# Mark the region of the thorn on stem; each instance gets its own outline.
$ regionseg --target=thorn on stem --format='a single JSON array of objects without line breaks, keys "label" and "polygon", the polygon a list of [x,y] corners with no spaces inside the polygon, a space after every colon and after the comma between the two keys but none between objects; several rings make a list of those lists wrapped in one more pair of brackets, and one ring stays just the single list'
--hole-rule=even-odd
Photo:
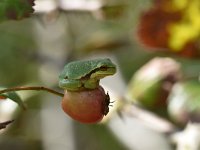
[{"label": "thorn on stem", "polygon": [[0,123],[0,130],[6,128],[7,126],[8,125],[12,123],[13,122],[15,121],[13,120],[9,120],[11,121],[8,121]]}]

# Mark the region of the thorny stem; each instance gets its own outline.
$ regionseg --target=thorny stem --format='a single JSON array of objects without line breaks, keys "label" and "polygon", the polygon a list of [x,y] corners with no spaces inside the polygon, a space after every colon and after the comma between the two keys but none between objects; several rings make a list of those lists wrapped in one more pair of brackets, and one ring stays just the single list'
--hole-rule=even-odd
[{"label": "thorny stem", "polygon": [[28,86],[26,87],[17,87],[9,88],[2,90],[0,90],[0,94],[14,91],[30,90],[41,91],[45,91],[61,97],[65,96],[63,95],[65,94],[56,91],[52,89],[41,86]]},{"label": "thorny stem", "polygon": [[14,120],[9,120],[11,121],[1,122],[0,125],[0,130],[6,128],[7,125],[11,124]]}]

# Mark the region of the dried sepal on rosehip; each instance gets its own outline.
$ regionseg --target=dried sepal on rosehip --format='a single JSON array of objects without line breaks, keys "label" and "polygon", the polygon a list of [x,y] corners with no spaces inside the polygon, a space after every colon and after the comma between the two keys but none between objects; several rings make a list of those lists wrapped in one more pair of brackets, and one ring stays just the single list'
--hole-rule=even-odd
[{"label": "dried sepal on rosehip", "polygon": [[107,92],[107,95],[104,90],[100,85],[98,88],[91,90],[85,90],[77,92],[71,91],[66,91],[64,97],[62,101],[62,108],[64,111],[66,113],[72,118],[77,121],[83,123],[96,123],[100,122],[103,118],[109,111],[110,98]]}]

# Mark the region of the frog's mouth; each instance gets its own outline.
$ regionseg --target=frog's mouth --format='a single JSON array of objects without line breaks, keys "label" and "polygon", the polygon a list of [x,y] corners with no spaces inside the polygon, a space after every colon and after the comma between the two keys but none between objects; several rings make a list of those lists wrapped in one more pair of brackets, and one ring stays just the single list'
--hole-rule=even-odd
[{"label": "frog's mouth", "polygon": [[101,67],[101,68],[97,70],[99,71],[94,72],[96,73],[91,74],[91,78],[96,77],[94,78],[99,78],[100,79],[106,76],[112,75],[116,73],[116,68],[112,67]]}]

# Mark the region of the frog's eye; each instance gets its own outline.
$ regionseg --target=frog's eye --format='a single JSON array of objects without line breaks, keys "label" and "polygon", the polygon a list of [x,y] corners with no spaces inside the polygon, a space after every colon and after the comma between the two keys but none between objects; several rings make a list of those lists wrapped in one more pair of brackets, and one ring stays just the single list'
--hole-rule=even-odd
[{"label": "frog's eye", "polygon": [[63,79],[68,79],[68,76],[67,76]]},{"label": "frog's eye", "polygon": [[103,66],[99,68],[103,71],[107,71],[108,68],[105,66]]}]

